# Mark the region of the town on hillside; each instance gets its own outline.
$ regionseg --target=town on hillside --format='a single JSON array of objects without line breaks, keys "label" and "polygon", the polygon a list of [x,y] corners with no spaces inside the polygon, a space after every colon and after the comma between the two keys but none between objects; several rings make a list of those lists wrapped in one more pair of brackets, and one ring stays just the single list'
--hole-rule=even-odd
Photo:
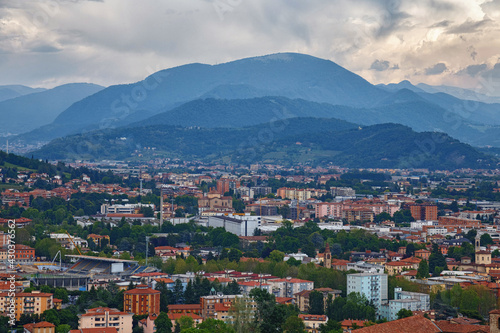
[{"label": "town on hillside", "polygon": [[64,163],[35,162],[27,158],[17,158],[15,163],[0,164],[0,333],[14,329],[30,333],[298,332],[324,333],[341,332],[500,332],[500,174],[499,170],[352,169],[330,165],[314,167],[300,164],[294,167],[266,164],[238,165],[211,165],[204,162],[158,159],[137,163],[117,161]]}]

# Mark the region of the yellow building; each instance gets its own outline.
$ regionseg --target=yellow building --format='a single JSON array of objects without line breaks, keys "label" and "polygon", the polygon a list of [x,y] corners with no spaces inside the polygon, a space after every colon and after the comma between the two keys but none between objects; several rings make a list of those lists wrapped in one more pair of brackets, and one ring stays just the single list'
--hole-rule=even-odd
[{"label": "yellow building", "polygon": [[385,264],[385,268],[387,272],[387,274],[391,276],[399,274],[404,270],[409,270],[414,269],[414,264],[412,263],[399,261],[395,261],[393,262],[389,262]]},{"label": "yellow building", "polygon": [[491,264],[491,253],[487,251],[477,251],[475,254],[475,263],[478,264],[483,264],[487,265]]},{"label": "yellow building", "polygon": [[[42,293],[39,291],[33,291],[30,293],[16,293],[14,297],[15,299],[15,310],[16,320],[19,320],[22,314],[41,314],[45,311],[53,308],[53,294],[49,293]],[[0,313],[3,313],[9,311],[9,306],[11,303],[11,299],[8,292],[0,293]]]}]

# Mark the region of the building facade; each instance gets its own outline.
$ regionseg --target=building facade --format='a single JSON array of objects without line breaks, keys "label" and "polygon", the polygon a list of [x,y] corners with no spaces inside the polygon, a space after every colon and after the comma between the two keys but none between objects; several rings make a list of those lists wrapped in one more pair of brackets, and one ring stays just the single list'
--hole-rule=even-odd
[{"label": "building facade", "polygon": [[124,292],[124,312],[130,312],[136,315],[156,314],[160,313],[160,291],[150,288],[146,285],[139,285],[134,289],[128,290]]}]

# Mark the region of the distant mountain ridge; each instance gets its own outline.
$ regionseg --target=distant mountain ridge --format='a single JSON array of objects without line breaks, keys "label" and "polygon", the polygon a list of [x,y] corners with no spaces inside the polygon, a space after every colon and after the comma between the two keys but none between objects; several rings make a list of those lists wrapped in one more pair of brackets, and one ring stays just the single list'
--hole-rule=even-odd
[{"label": "distant mountain ridge", "polygon": [[60,86],[54,88],[20,96],[0,102],[0,129],[0,133],[6,133],[17,134],[30,131],[42,125],[47,124],[54,120],[58,115],[74,103],[105,88],[94,84],[82,83],[74,83]]},{"label": "distant mountain ridge", "polygon": [[33,88],[21,85],[3,85],[1,86],[0,87],[0,102],[6,100],[33,93],[40,92],[45,90],[47,89],[41,88]]}]

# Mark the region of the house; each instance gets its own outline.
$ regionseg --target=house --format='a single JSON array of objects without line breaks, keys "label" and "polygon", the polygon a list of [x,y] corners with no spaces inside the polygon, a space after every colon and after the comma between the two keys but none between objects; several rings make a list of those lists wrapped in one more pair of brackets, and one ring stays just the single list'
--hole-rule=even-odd
[{"label": "house", "polygon": [[55,325],[49,322],[43,321],[41,322],[35,323],[31,323],[24,325],[23,324],[24,332],[25,333],[55,333]]}]

